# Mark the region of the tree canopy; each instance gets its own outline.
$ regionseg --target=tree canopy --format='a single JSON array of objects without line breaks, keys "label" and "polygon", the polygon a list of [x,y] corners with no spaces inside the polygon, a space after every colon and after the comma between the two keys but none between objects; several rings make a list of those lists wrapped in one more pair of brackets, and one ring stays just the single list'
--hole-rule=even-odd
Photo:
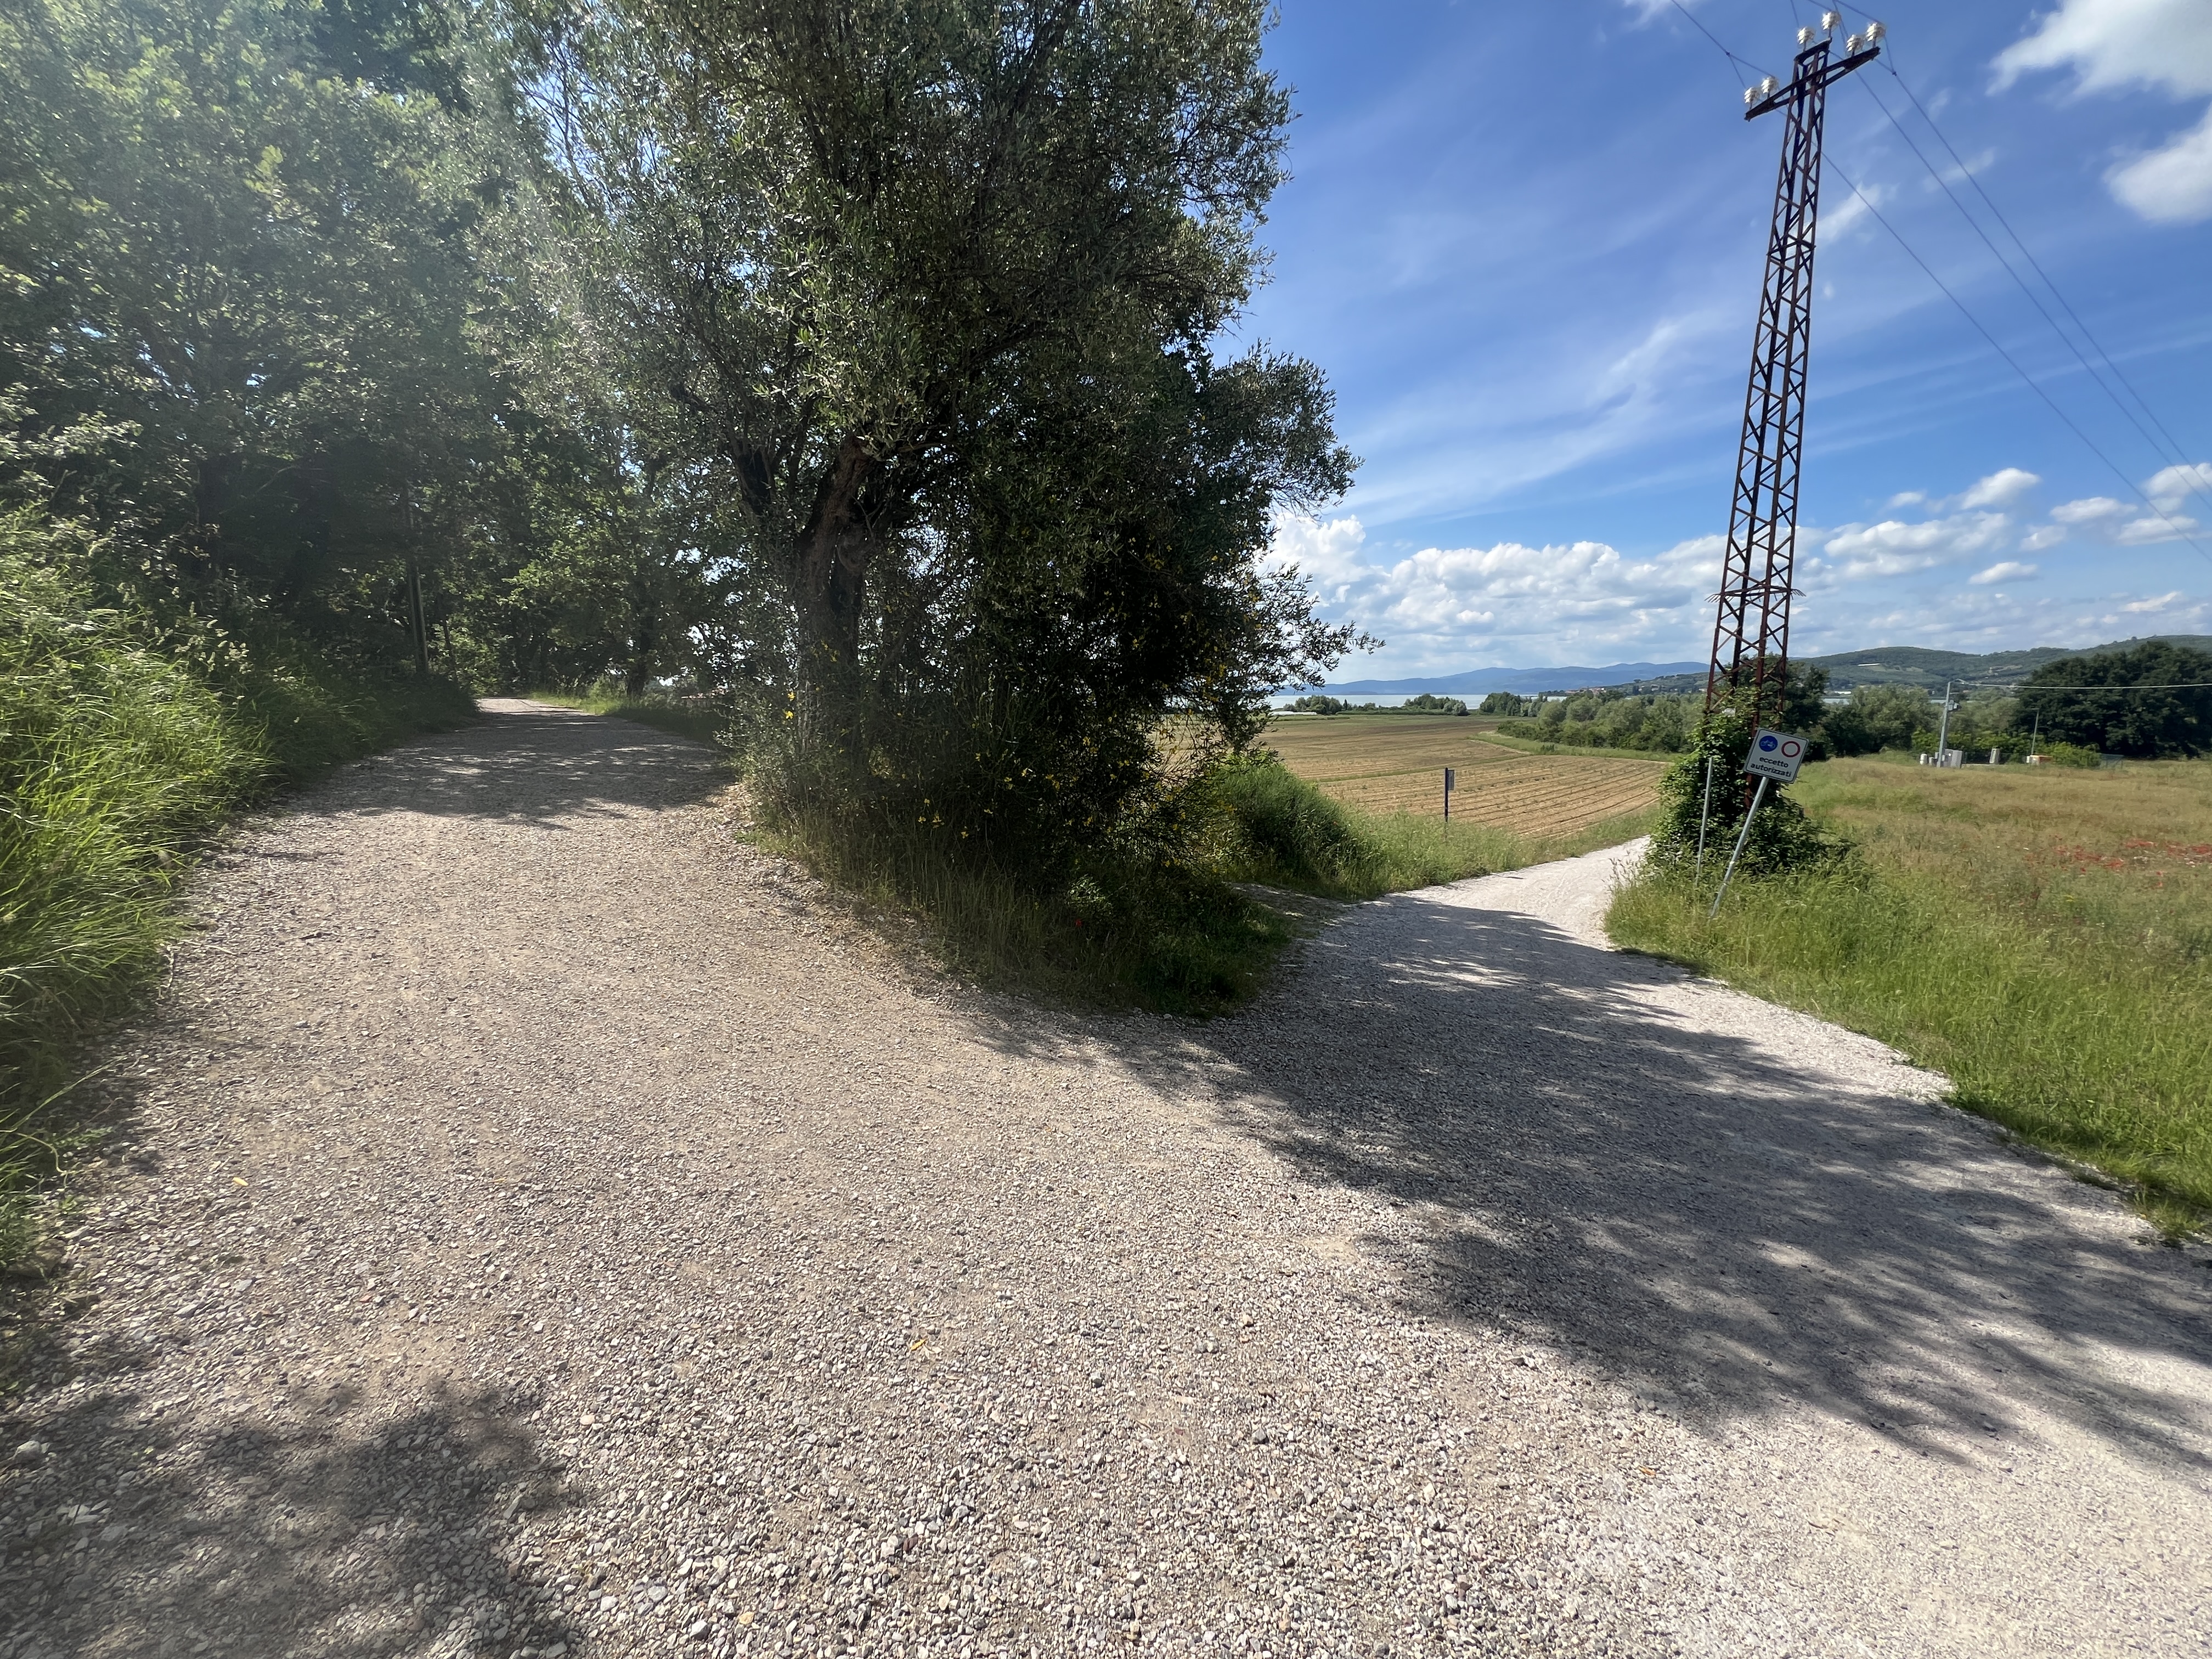
[{"label": "tree canopy", "polygon": [[1252,0],[653,0],[447,8],[431,0],[16,0],[0,18],[0,497],[88,528],[110,575],[193,611],[279,620],[337,650],[503,688],[605,677],[726,695],[764,788],[787,803],[937,830],[970,853],[1052,871],[1130,835],[1166,848],[1190,779],[1253,739],[1276,687],[1316,679],[1351,640],[1319,623],[1297,574],[1265,562],[1272,515],[1341,493],[1352,474],[1319,371],[1267,346],[1225,343],[1265,265],[1256,234],[1280,173],[1288,96],[1261,62],[1266,8]]},{"label": "tree canopy", "polygon": [[2014,726],[2033,725],[2045,738],[2108,753],[2139,758],[2203,754],[2212,749],[2212,654],[2155,640],[2126,650],[2106,651],[2057,659],[2036,670],[2021,689]]}]

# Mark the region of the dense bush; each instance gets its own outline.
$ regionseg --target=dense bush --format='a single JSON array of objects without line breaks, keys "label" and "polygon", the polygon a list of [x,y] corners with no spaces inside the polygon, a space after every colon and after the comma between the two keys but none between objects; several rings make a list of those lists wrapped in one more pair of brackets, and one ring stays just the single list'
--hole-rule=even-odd
[{"label": "dense bush", "polygon": [[1400,708],[1405,712],[1465,716],[1468,712],[1466,703],[1461,699],[1429,693],[1422,693],[1406,699]]},{"label": "dense bush", "polygon": [[1916,733],[1929,717],[1930,703],[1927,691],[1913,685],[1861,685],[1851,690],[1849,703],[1826,710],[1820,728],[1830,753],[1847,757],[1917,747]]},{"label": "dense bush", "polygon": [[2136,758],[2193,756],[2212,751],[2212,653],[2157,641],[2129,650],[2104,652],[2057,659],[2036,669],[2021,690],[2014,724],[2027,724],[2053,740]]},{"label": "dense bush", "polygon": [[[1654,827],[1648,861],[1656,872],[1686,872],[1702,866],[1707,876],[1717,876],[1729,857],[1755,787],[1742,772],[1754,731],[1752,720],[1726,704],[1709,720],[1691,748],[1665,772],[1661,783],[1662,804]],[[1760,877],[1832,864],[1846,855],[1846,845],[1814,823],[1782,787],[1769,786],[1753,820],[1738,866],[1741,875]]]},{"label": "dense bush", "polygon": [[1504,734],[1568,746],[1609,748],[1660,752],[1680,752],[1692,739],[1703,700],[1686,697],[1626,695],[1602,690],[1577,692],[1564,699],[1541,703],[1534,718],[1505,720],[1499,728]]}]

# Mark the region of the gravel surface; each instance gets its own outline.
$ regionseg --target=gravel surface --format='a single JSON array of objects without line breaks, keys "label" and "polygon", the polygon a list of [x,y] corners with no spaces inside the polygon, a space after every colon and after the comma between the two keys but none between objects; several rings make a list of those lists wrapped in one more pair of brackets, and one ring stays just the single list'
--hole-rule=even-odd
[{"label": "gravel surface", "polygon": [[200,921],[157,1017],[107,1073],[118,1128],[58,1297],[18,1305],[0,1487],[0,1656],[1243,1653],[2189,1654],[2212,1652],[2212,1278],[2204,1253],[2158,1249],[2112,1197],[2012,1152],[1879,1045],[1601,945],[1594,931],[1620,852],[1358,906],[1319,933],[1276,994],[1216,1023],[1050,1013],[937,981],[732,831],[735,805],[704,751],[636,726],[519,702],[490,702],[483,723],[351,769],[288,815],[252,824],[198,887]]}]

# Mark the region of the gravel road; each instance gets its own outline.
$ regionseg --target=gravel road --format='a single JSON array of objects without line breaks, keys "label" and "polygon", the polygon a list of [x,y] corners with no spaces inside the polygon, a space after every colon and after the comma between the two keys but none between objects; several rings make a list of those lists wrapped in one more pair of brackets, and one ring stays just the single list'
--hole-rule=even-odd
[{"label": "gravel road", "polygon": [[1879,1045],[1602,945],[1595,925],[1621,852],[1383,900],[1334,918],[1276,993],[1211,1024],[1048,1012],[933,979],[732,831],[735,805],[705,751],[626,723],[503,701],[478,726],[352,768],[285,815],[252,823],[198,885],[198,921],[156,1016],[106,1073],[116,1126],[58,1299],[17,1305],[0,1495],[0,1656],[930,1654],[2206,1655],[2212,1646],[2212,1259],[2157,1246],[2112,1197],[2010,1150]]}]

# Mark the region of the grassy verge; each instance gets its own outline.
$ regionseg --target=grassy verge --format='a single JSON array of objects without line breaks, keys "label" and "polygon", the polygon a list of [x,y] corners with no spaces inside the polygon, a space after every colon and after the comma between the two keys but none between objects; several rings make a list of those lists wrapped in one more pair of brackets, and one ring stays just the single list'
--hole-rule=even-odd
[{"label": "grassy verge", "polygon": [[236,807],[417,730],[459,722],[473,711],[467,694],[443,683],[345,676],[296,641],[226,639],[218,651],[196,652],[149,640],[142,623],[100,603],[55,553],[47,533],[17,518],[0,527],[0,1261],[24,1248],[37,1194],[63,1168],[75,1143],[71,1093],[87,1075],[88,1039],[138,995],[158,969],[179,924],[173,901],[204,840]]},{"label": "grassy verge", "polygon": [[2144,1212],[2170,1231],[2212,1218],[2212,763],[2163,763],[2102,772],[2011,768],[1939,771],[1868,760],[1811,768],[1796,793],[1810,811],[1854,836],[1861,852],[1844,870],[1740,886],[1714,921],[1687,884],[1648,879],[1625,890],[1608,915],[1612,937],[1877,1036],[1954,1079],[1956,1103],[1992,1118],[2034,1144],[2103,1170],[2136,1188]]},{"label": "grassy verge", "polygon": [[601,687],[580,690],[538,690],[526,694],[532,700],[633,720],[714,747],[723,747],[730,718],[703,699],[670,696],[650,693],[632,696]]}]

